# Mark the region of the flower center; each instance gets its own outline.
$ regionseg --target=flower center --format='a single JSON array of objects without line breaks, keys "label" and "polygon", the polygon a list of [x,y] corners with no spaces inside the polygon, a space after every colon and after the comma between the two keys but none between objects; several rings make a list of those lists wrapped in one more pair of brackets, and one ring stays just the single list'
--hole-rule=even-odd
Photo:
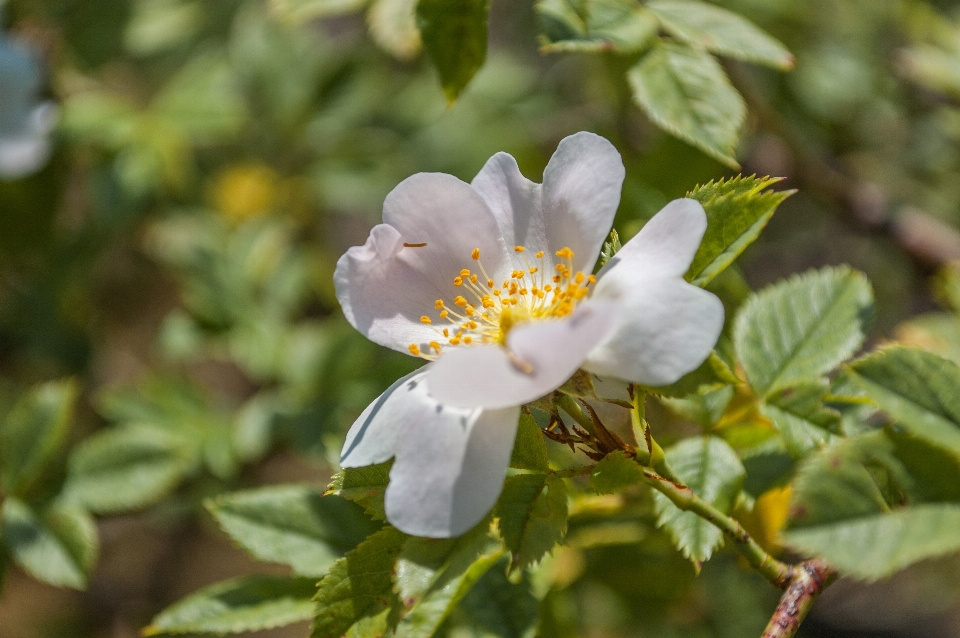
[{"label": "flower center", "polygon": [[562,317],[572,313],[579,301],[587,296],[589,286],[596,281],[595,276],[573,271],[573,251],[567,246],[555,253],[560,259],[552,273],[544,271],[543,251],[536,252],[532,261],[525,246],[516,246],[514,250],[526,267],[513,270],[509,278],[498,285],[486,272],[481,262],[479,247],[472,250],[471,259],[476,262],[475,269],[463,268],[453,279],[453,285],[463,290],[449,303],[442,299],[437,299],[432,310],[420,317],[422,323],[433,326],[438,336],[424,348],[417,344],[409,344],[411,354],[427,359],[435,359],[443,347],[478,344],[505,343],[507,335],[512,328],[520,324],[544,319]]}]

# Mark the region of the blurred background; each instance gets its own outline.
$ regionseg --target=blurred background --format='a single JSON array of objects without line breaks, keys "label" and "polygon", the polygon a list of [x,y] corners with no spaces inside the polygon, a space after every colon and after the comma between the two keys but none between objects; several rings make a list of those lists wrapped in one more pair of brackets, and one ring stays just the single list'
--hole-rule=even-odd
[{"label": "blurred background", "polygon": [[[0,638],[133,638],[157,611],[201,586],[235,575],[266,571],[231,545],[200,506],[204,498],[241,487],[299,481],[324,485],[334,470],[345,431],[364,407],[417,361],[372,345],[350,328],[340,316],[330,279],[338,256],[379,221],[383,198],[401,179],[420,171],[443,171],[469,181],[492,153],[508,151],[535,182],[561,138],[584,129],[609,137],[622,154],[628,170],[616,226],[625,240],[664,204],[703,182],[736,173],[652,125],[632,101],[620,58],[603,55],[541,55],[533,1],[493,0],[488,61],[455,104],[449,105],[415,34],[383,29],[386,3],[343,2],[345,15],[292,22],[293,0],[0,0],[0,117],[0,172],[0,408],[5,414],[25,387],[70,378],[78,394],[68,439],[71,452],[35,491],[40,500],[64,487],[81,491],[84,462],[109,453],[115,439],[144,426],[163,428],[151,491],[91,496],[100,550],[85,591],[56,588],[9,567],[0,597]],[[950,0],[722,0],[715,3],[748,16],[787,45],[798,61],[790,74],[725,61],[727,72],[748,103],[748,118],[738,152],[745,173],[784,176],[783,188],[797,189],[741,261],[743,280],[754,289],[810,267],[848,262],[871,277],[878,300],[873,342],[899,338],[960,358],[960,321],[950,262],[960,257],[960,5]],[[651,525],[643,546],[595,546],[585,533],[552,559],[566,587],[546,601],[544,636],[742,637],[760,634],[777,595],[726,550],[698,577]],[[813,637],[960,637],[960,560],[946,559],[913,567],[889,581],[869,586],[841,580],[822,597],[801,635]],[[258,634],[275,638],[308,635],[303,624]]]}]

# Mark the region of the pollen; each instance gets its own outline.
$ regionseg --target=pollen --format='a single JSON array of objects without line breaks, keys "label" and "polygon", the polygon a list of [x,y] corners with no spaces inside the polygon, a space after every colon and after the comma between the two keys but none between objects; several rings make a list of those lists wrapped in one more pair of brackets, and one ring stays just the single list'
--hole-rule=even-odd
[{"label": "pollen", "polygon": [[[429,347],[422,351],[418,344],[409,344],[410,354],[431,360],[441,355],[441,343],[451,346],[471,346],[475,344],[505,344],[507,334],[514,326],[546,319],[562,317],[575,311],[577,304],[589,294],[591,285],[597,282],[595,276],[573,271],[574,252],[567,246],[555,253],[558,259],[547,258],[544,250],[529,250],[523,246],[516,246],[509,276],[499,288],[484,268],[480,258],[480,248],[474,248],[468,255],[476,265],[476,271],[463,267],[452,279],[455,286],[462,288],[463,294],[454,296],[450,307],[444,299],[436,299],[434,306],[445,326],[433,326],[437,320],[425,313],[420,319],[421,323],[437,333],[437,339],[428,342]],[[530,251],[538,261],[535,266],[527,256]]]}]

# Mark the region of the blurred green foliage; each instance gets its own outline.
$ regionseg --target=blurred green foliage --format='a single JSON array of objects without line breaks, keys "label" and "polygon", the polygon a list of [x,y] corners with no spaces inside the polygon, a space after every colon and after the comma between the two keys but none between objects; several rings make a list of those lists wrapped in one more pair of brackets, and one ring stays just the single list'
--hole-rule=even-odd
[{"label": "blurred green foliage", "polygon": [[[869,580],[957,546],[939,541],[915,555],[899,551],[899,519],[910,519],[909,533],[940,540],[956,527],[958,495],[942,477],[958,475],[954,436],[959,420],[947,397],[889,396],[907,386],[884,366],[884,357],[916,356],[932,390],[960,379],[943,361],[890,349],[825,378],[867,340],[895,337],[960,361],[960,296],[955,269],[944,269],[931,290],[926,275],[960,256],[960,14],[952,3],[921,0],[724,0],[713,3],[564,0],[474,2],[451,19],[449,2],[398,0],[6,0],[3,28],[32,44],[48,64],[44,94],[61,108],[52,161],[32,177],[0,183],[0,442],[3,545],[0,561],[52,585],[97,588],[98,520],[133,517],[177,542],[215,524],[257,559],[290,567],[294,575],[252,575],[203,588],[156,617],[150,631],[203,632],[253,629],[311,618],[316,575],[350,581],[351,566],[392,551],[413,575],[403,585],[426,612],[406,616],[401,631],[483,636],[758,636],[775,604],[775,592],[719,545],[720,533],[615,471],[590,483],[629,489],[601,496],[580,489],[567,500],[567,484],[549,473],[536,424],[528,421],[512,466],[529,472],[508,479],[500,528],[512,557],[486,545],[484,534],[421,548],[380,527],[384,468],[335,478],[332,490],[364,506],[321,493],[334,471],[345,431],[365,406],[417,362],[367,342],[342,321],[331,283],[337,257],[377,223],[383,198],[400,180],[417,171],[444,171],[469,181],[490,154],[507,150],[535,180],[561,137],[587,128],[614,141],[628,169],[617,226],[626,240],[667,201],[689,192],[708,203],[711,185],[739,162],[747,174],[784,176],[795,197],[769,191],[746,206],[736,192],[707,211],[740,211],[736,234],[708,231],[716,254],[704,253],[687,278],[721,295],[731,322],[750,291],[795,272],[848,261],[874,281],[877,321],[867,330],[870,291],[862,276],[847,269],[818,269],[750,299],[699,374],[650,405],[663,416],[666,456],[692,487],[738,519],[772,552],[784,542],[843,560],[851,547],[874,541],[888,547],[887,562],[850,561],[849,572]],[[157,557],[155,591],[146,602],[114,591],[106,605],[89,598],[61,612],[79,637],[87,624],[141,627],[184,592]],[[380,602],[358,611],[325,579],[338,615],[314,635],[341,635],[355,619],[368,623],[353,635],[373,635],[402,611]],[[809,317],[800,309],[782,361],[760,348],[786,305],[803,296],[836,300]],[[815,510],[819,498],[842,499],[866,490],[874,503],[856,516]],[[943,438],[924,437],[928,414],[896,413],[905,400],[936,408]],[[356,586],[391,594],[390,574],[376,573]],[[547,442],[554,466],[572,465],[572,452]],[[8,622],[26,634],[48,620],[29,616]],[[727,268],[769,222],[769,229],[732,269]],[[898,422],[881,422],[867,394]],[[934,308],[934,295],[947,310],[906,320]],[[306,480],[311,486],[252,487]],[[308,470],[285,474],[296,457]],[[754,196],[771,182],[751,180]]]}]

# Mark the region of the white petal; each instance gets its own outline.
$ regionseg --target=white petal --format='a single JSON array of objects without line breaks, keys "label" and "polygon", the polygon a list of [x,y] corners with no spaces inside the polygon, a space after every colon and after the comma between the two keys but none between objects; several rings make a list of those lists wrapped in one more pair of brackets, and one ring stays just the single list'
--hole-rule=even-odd
[{"label": "white petal", "polygon": [[435,404],[426,395],[422,387],[425,374],[424,369],[419,369],[398,380],[365,409],[349,430],[341,454],[340,465],[345,468],[361,467],[385,462],[394,456],[396,444],[399,434],[406,424],[412,420],[417,420],[430,413]]},{"label": "white petal", "polygon": [[[535,251],[543,250],[552,256],[547,240],[542,204],[542,186],[529,180],[521,174],[516,161],[510,154],[500,152],[491,157],[471,183],[484,199],[496,218],[507,247],[523,246]],[[552,268],[553,262],[547,264]],[[563,247],[558,245],[555,250]]]},{"label": "white petal", "polygon": [[475,346],[448,349],[428,370],[428,381],[434,396],[449,405],[482,407],[492,409],[522,405],[546,395],[567,381],[581,365],[587,354],[603,341],[619,322],[618,303],[589,302],[584,304],[568,318],[541,321],[515,327],[508,334],[506,348],[499,346]]},{"label": "white petal", "polygon": [[632,273],[628,262],[611,271],[605,278],[607,284],[602,292],[598,287],[596,295],[619,300],[624,319],[603,344],[590,353],[584,368],[599,375],[608,375],[629,381],[651,386],[669,385],[697,367],[708,357],[720,334],[724,323],[724,307],[716,296],[679,278],[651,279]]},{"label": "white petal", "polygon": [[544,171],[543,192],[543,204],[548,244],[553,252],[567,246],[575,252],[574,270],[590,273],[612,225],[619,203],[625,171],[620,155],[612,144],[604,138],[588,132],[581,132],[563,139]]},{"label": "white petal", "polygon": [[672,201],[647,222],[638,234],[624,245],[620,251],[608,262],[599,274],[598,291],[602,288],[602,281],[608,272],[622,264],[630,262],[630,268],[648,278],[667,277],[684,277],[699,247],[707,226],[707,219],[701,204],[695,200],[685,198]]},{"label": "white petal", "polygon": [[408,352],[408,344],[428,342],[436,338],[434,329],[420,322],[420,317],[434,309],[434,302],[440,294],[431,282],[426,278],[404,258],[404,253],[419,249],[405,248],[401,234],[390,225],[380,224],[372,229],[365,245],[350,248],[338,261],[334,276],[337,297],[346,318],[351,325],[375,343],[403,352]]},{"label": "white petal", "polygon": [[406,259],[450,299],[461,292],[451,283],[462,268],[474,269],[476,264],[471,257],[474,248],[480,248],[482,261],[489,274],[499,279],[510,272],[512,265],[496,219],[481,195],[468,184],[450,175],[439,173],[420,173],[407,178],[390,192],[384,202],[383,221],[397,229],[407,243],[428,245],[410,252]]},{"label": "white petal", "polygon": [[480,248],[482,261],[492,276],[503,277],[512,267],[495,218],[479,194],[467,184],[449,175],[420,173],[404,180],[387,197],[384,204],[384,223],[373,228],[365,245],[351,248],[339,259],[334,276],[338,299],[347,319],[355,328],[374,342],[406,353],[410,344],[416,344],[426,352],[429,342],[440,339],[439,331],[420,322],[422,315],[439,322],[435,301],[442,298],[449,306],[464,289],[454,286],[453,281],[463,267],[475,270],[477,263],[470,258],[474,248]]},{"label": "white petal", "polygon": [[450,409],[433,402],[434,408],[406,428],[398,447],[385,497],[386,514],[390,523],[405,533],[432,538],[447,538],[460,535],[472,528],[491,510],[501,492],[515,437],[520,408],[490,411]]}]

